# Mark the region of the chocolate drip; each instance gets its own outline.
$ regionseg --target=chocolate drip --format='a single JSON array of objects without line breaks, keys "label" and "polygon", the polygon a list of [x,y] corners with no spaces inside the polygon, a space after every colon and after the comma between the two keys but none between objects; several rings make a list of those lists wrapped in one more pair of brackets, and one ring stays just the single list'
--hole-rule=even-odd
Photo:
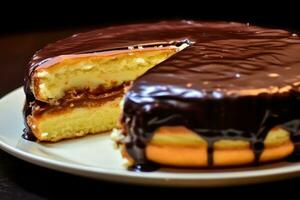
[{"label": "chocolate drip", "polygon": [[35,98],[32,92],[31,92],[29,84],[30,84],[30,80],[29,74],[26,74],[24,80],[25,84],[24,85],[24,90],[26,97],[25,103],[24,104],[23,111],[24,123],[25,127],[23,130],[23,132],[22,137],[27,140],[32,141],[36,141],[37,139],[34,134],[33,134],[31,129],[28,124],[27,120],[27,116],[31,115],[32,113],[32,108],[31,103],[35,101]]},{"label": "chocolate drip", "polygon": [[23,129],[23,131],[22,138],[26,140],[33,141],[37,141],[37,139],[30,129],[30,128],[27,127]]},{"label": "chocolate drip", "polygon": [[138,172],[150,172],[158,170],[160,168],[159,165],[151,162],[147,162],[147,163],[140,164],[136,164],[128,168],[128,170]]},{"label": "chocolate drip", "polygon": [[[272,129],[279,126],[285,129],[291,133],[291,139],[295,142],[299,136],[300,112],[299,108],[300,102],[299,103],[300,94],[287,94],[289,93],[274,97],[262,95],[251,97],[250,96],[232,100],[225,99],[218,103],[212,101],[205,100],[185,102],[170,100],[155,99],[155,104],[147,103],[138,106],[129,101],[126,102],[125,107],[127,111],[124,116],[125,128],[130,136],[130,141],[126,146],[128,152],[135,160],[138,165],[144,165],[148,162],[145,156],[144,150],[146,145],[151,139],[155,130],[162,126],[184,126],[197,133],[207,141],[208,145],[208,163],[211,167],[213,163],[213,144],[217,141],[222,139],[239,140],[244,140],[249,141],[255,155],[255,159],[254,163],[258,163],[262,152],[264,149],[264,141],[268,132]],[[261,124],[255,124],[260,121],[264,123]],[[237,108],[232,109],[235,103]],[[236,116],[238,110],[240,116]],[[223,109],[222,113],[218,112]],[[135,113],[134,117],[131,113]],[[214,111],[214,106],[217,111]]]},{"label": "chocolate drip", "polygon": [[32,113],[32,107],[29,102],[30,97],[28,97],[25,102],[23,110],[24,121],[25,129],[24,127],[22,137],[27,140],[32,141],[36,141],[37,139],[33,133],[32,132],[32,131],[27,122],[27,116],[31,115]]}]

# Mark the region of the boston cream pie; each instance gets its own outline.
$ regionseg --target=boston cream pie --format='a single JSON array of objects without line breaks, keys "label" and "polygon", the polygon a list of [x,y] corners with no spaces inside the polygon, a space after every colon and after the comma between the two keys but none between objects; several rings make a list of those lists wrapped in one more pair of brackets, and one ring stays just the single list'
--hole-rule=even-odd
[{"label": "boston cream pie", "polygon": [[155,165],[164,165],[184,167],[202,167],[242,165],[254,163],[260,163],[282,159],[296,152],[297,148],[296,144],[299,139],[300,55],[300,38],[295,34],[282,30],[263,28],[238,23],[183,21],[165,21],[156,23],[117,26],[79,34],[47,46],[36,53],[32,60],[27,74],[25,89],[27,99],[24,111],[27,127],[26,138],[34,137],[41,141],[53,141],[106,131],[116,127],[119,116],[121,116],[119,131],[114,131],[114,138],[121,147],[123,155],[135,169],[147,170]]}]

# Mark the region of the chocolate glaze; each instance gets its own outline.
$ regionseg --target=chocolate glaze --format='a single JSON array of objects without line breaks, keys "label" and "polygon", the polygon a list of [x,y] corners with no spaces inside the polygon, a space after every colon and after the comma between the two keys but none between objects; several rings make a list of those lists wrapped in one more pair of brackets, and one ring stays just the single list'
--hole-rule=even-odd
[{"label": "chocolate glaze", "polygon": [[[29,87],[31,73],[37,67],[59,55],[89,53],[115,49],[120,49],[143,44],[168,44],[174,41],[190,41],[194,43],[169,59],[153,68],[135,81],[125,98],[124,110],[122,121],[127,138],[126,149],[135,161],[138,170],[149,169],[150,163],[145,156],[145,147],[152,137],[155,130],[161,126],[174,126],[183,125],[204,137],[208,143],[209,166],[213,164],[212,154],[214,142],[220,139],[240,139],[249,141],[255,154],[255,161],[258,161],[264,147],[263,142],[269,130],[278,126],[285,128],[291,133],[291,137],[294,142],[299,141],[299,105],[300,93],[299,89],[300,79],[298,75],[300,71],[300,38],[284,30],[268,29],[236,23],[216,22],[174,21],[166,21],[158,23],[129,25],[106,28],[76,35],[49,45],[35,54],[29,65],[25,87],[28,102],[35,101]],[[26,111],[25,117],[31,112]]]}]

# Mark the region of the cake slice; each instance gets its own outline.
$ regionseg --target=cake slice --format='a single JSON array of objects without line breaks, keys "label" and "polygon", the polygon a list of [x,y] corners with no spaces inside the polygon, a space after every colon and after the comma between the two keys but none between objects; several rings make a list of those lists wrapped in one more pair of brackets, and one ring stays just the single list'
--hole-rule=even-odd
[{"label": "cake slice", "polygon": [[30,89],[35,99],[34,101],[28,103],[31,109],[31,113],[26,116],[27,123],[32,133],[39,141],[57,141],[62,139],[71,138],[91,134],[108,131],[116,127],[121,112],[120,103],[124,94],[124,89],[127,84],[157,64],[163,61],[175,53],[180,48],[173,45],[165,47],[153,47],[111,51],[73,55],[64,55],[55,57],[37,67],[32,71],[30,79]]},{"label": "cake slice", "polygon": [[145,24],[138,24],[118,26],[99,29],[93,31],[77,34],[48,45],[35,53],[31,60],[25,78],[25,87],[26,101],[24,109],[24,115],[26,128],[22,137],[28,139],[36,139],[40,141],[53,141],[107,131],[116,127],[121,111],[120,102],[124,94],[124,88],[131,82],[151,68],[189,45],[190,41],[182,34],[172,37],[167,33],[157,35],[157,40],[153,36],[162,28],[172,30],[177,21],[173,23],[163,22],[158,26],[149,26]]}]

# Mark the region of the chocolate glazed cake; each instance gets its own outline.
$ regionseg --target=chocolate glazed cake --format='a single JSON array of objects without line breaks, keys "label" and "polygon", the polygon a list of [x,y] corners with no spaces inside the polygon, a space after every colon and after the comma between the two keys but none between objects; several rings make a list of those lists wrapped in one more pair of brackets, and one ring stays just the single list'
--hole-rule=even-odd
[{"label": "chocolate glazed cake", "polygon": [[[27,97],[25,108],[25,118],[28,125],[26,136],[30,136],[30,129],[39,140],[52,141],[108,130],[116,126],[117,117],[113,117],[108,126],[102,127],[94,131],[92,127],[107,123],[104,116],[94,116],[97,121],[76,135],[82,126],[72,134],[56,133],[50,138],[42,138],[52,133],[39,130],[46,129],[45,122],[51,125],[48,121],[50,112],[52,119],[64,114],[65,107],[72,107],[67,113],[73,112],[76,107],[87,110],[95,107],[99,110],[104,109],[103,99],[107,102],[114,101],[116,92],[120,98],[114,102],[119,103],[125,93],[124,101],[121,105],[122,115],[114,106],[108,105],[105,109],[117,116],[121,115],[120,131],[114,131],[112,135],[121,148],[132,169],[143,170],[150,170],[159,165],[166,165],[184,167],[202,167],[242,165],[283,159],[297,152],[296,144],[299,139],[300,55],[300,37],[283,30],[261,28],[238,23],[181,21],[166,21],[157,23],[118,26],[76,35],[47,46],[34,56],[28,73],[25,90]],[[57,72],[53,69],[69,69],[77,66],[79,76],[87,73],[80,70],[90,68],[91,63],[96,63],[93,67],[108,75],[92,79],[92,83],[86,79],[78,84],[68,85],[72,80],[60,75],[54,82],[67,79],[67,83],[53,86],[42,78]],[[122,75],[138,68],[136,63],[148,63],[141,66],[143,70],[135,71],[132,76]],[[108,72],[117,66],[122,66],[119,74]],[[110,63],[116,59],[121,61],[126,60],[127,65]],[[128,59],[134,53],[134,62]],[[113,111],[108,109],[114,107]]]}]

